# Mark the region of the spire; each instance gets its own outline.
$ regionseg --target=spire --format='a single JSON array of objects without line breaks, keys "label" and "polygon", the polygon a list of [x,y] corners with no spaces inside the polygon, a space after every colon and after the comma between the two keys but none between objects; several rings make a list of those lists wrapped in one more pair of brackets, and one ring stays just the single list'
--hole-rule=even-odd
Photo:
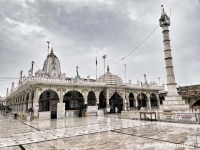
[{"label": "spire", "polygon": [[51,49],[51,53],[53,53],[53,46]]}]

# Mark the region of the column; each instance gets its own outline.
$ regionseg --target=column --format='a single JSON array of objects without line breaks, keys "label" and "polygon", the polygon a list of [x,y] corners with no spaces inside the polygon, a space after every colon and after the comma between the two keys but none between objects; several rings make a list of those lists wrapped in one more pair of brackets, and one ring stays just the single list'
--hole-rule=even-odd
[{"label": "column", "polygon": [[156,94],[157,102],[158,109],[160,109],[160,101],[159,96],[160,95]]},{"label": "column", "polygon": [[63,103],[63,90],[64,89],[60,88],[60,94],[59,98],[60,96],[59,103]]},{"label": "column", "polygon": [[135,106],[137,109],[138,107],[138,101],[137,96],[138,95],[134,94]]},{"label": "column", "polygon": [[84,97],[84,104],[87,104],[87,92],[88,91],[84,90],[83,99]]},{"label": "column", "polygon": [[38,99],[38,91],[39,93],[38,87],[36,87],[34,93],[33,107],[33,112],[34,110],[33,114],[34,112],[34,119],[38,119],[38,112],[39,108]]},{"label": "column", "polygon": [[123,98],[123,111],[126,111],[126,100],[127,99]]},{"label": "column", "polygon": [[33,108],[32,103],[32,98],[31,100],[32,96],[32,93],[30,91],[29,94],[28,105],[28,109],[31,108]]},{"label": "column", "polygon": [[98,111],[99,109],[99,98],[96,98],[96,103],[98,107]]},{"label": "column", "polygon": [[129,97],[127,97],[127,111],[131,110],[130,109],[130,104]]},{"label": "column", "polygon": [[148,106],[147,104],[148,108],[149,109],[151,110],[151,105],[150,96],[147,96],[147,100]]}]

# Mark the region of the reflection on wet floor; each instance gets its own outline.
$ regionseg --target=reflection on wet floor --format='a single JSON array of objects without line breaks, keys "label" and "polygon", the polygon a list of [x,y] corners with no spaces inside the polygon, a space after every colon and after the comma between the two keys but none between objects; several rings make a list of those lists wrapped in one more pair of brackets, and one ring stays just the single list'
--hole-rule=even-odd
[{"label": "reflection on wet floor", "polygon": [[37,150],[60,149],[64,150],[69,149],[81,150],[88,149],[92,150],[101,149],[150,149],[154,150],[163,149],[163,150],[168,149],[176,150],[183,149],[195,149],[195,146],[200,146],[200,125],[175,123],[155,122],[141,121],[135,120],[121,119],[119,115],[108,115],[104,117],[98,117],[94,116],[78,118],[67,118],[52,120],[36,120],[29,122],[22,122],[18,120],[14,120],[13,118],[0,115],[0,150],[15,149],[19,149],[24,148],[28,150]]}]

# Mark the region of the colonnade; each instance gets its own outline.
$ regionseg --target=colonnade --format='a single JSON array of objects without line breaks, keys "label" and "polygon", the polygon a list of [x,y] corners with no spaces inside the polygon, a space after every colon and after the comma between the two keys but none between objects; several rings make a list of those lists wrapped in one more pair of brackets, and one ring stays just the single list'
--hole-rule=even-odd
[{"label": "colonnade", "polygon": [[[96,101],[96,105],[99,105],[100,101],[100,94],[103,90],[104,92],[104,96],[106,100],[106,106],[110,105],[109,104],[109,101],[112,95],[117,92],[121,97],[123,100],[123,110],[125,111],[130,110],[130,103],[129,99],[130,93],[132,93],[134,97],[134,106],[136,109],[139,105],[139,102],[138,95],[142,92],[137,91],[127,91],[124,89],[119,90],[101,89],[93,89],[95,90],[87,89],[77,89],[56,88],[38,87],[33,87],[35,88],[31,90],[29,89],[7,100],[7,106],[9,106],[12,110],[12,112],[17,112],[21,114],[27,113],[29,108],[33,108],[35,117],[38,116],[39,104],[39,98],[40,96],[44,91],[51,90],[57,93],[59,99],[59,103],[63,103],[63,98],[66,93],[75,90],[79,92],[83,95],[84,104],[87,104],[88,96],[89,92],[92,91],[94,92]],[[160,102],[159,98],[158,93],[143,92],[142,93],[146,95],[146,99],[147,108],[151,110],[151,94],[154,94],[156,98],[157,102],[157,107],[160,108]]]}]

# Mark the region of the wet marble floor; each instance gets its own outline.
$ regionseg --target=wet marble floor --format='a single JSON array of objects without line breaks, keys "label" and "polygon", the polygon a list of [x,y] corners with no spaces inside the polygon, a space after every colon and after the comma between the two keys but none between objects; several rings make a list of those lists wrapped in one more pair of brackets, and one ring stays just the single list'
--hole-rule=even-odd
[{"label": "wet marble floor", "polygon": [[67,118],[51,120],[36,120],[29,122],[22,122],[19,120],[15,120],[9,116],[5,117],[0,114],[0,150],[99,150],[97,149],[105,150],[109,149],[124,150],[179,150],[196,149],[200,150],[200,125],[175,123],[156,122],[152,122],[135,120],[121,119],[119,115],[108,115],[104,117],[99,117],[93,116],[78,118]]}]

